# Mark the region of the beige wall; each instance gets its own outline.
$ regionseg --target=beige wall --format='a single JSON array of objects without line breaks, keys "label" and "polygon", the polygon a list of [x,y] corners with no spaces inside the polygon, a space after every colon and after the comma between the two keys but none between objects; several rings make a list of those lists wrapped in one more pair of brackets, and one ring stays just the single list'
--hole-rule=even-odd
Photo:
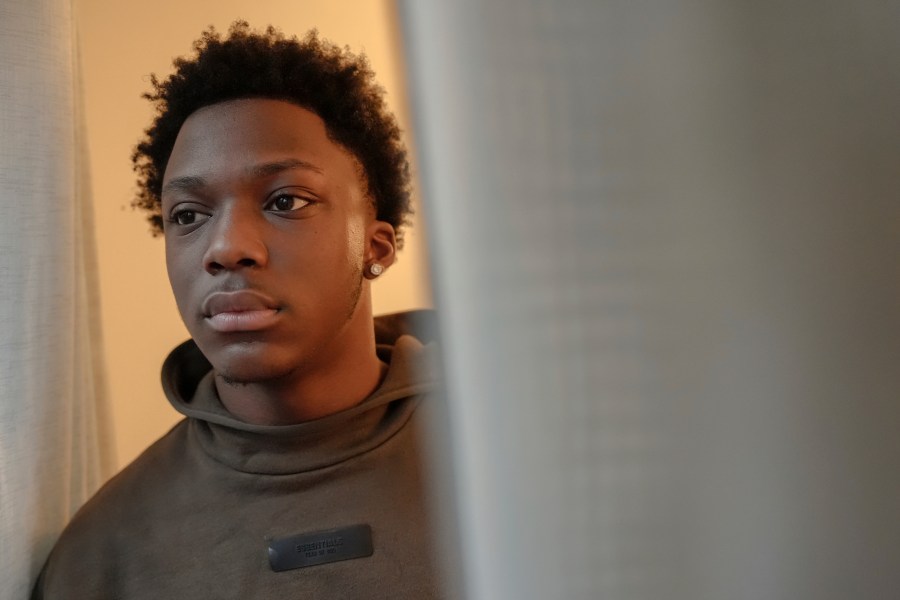
[{"label": "beige wall", "polygon": [[[168,351],[188,336],[177,313],[166,276],[162,240],[151,238],[142,215],[129,207],[136,183],[130,164],[131,151],[152,116],[149,104],[139,96],[148,89],[148,74],[168,75],[173,57],[189,53],[193,39],[210,23],[223,31],[234,18],[247,19],[254,28],[272,23],[287,33],[301,34],[315,26],[325,38],[367,54],[390,102],[405,129],[409,129],[392,3],[384,1],[324,1],[270,0],[202,2],[159,0],[147,5],[108,0],[74,0],[81,48],[91,173],[94,193],[106,358],[116,431],[118,464],[123,466],[180,419],[164,398],[159,386],[159,368]],[[426,261],[421,225],[417,222],[409,233],[399,261],[374,287],[375,312],[382,313],[432,304],[424,275]]]}]

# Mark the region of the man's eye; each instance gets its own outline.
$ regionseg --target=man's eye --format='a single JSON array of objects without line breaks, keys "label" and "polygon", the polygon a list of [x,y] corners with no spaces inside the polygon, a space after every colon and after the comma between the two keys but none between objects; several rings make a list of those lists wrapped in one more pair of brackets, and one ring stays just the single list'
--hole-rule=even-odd
[{"label": "man's eye", "polygon": [[192,224],[197,220],[197,215],[194,211],[190,210],[183,210],[175,214],[173,219],[177,224],[182,225],[187,225]]},{"label": "man's eye", "polygon": [[300,209],[311,203],[309,201],[302,198],[301,197],[288,194],[283,194],[274,198],[269,204],[269,208],[278,211],[294,211]]},{"label": "man's eye", "polygon": [[171,222],[180,226],[196,225],[209,218],[208,214],[189,209],[183,209],[172,212]]}]

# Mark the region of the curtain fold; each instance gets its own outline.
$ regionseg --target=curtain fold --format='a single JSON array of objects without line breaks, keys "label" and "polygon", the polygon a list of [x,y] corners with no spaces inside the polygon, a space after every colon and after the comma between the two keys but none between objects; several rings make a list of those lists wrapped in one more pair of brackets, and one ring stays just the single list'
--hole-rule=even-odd
[{"label": "curtain fold", "polygon": [[92,217],[71,0],[6,0],[0,7],[0,332],[0,570],[0,598],[26,598],[49,550],[68,519],[112,471],[111,436],[101,354],[98,292]]}]

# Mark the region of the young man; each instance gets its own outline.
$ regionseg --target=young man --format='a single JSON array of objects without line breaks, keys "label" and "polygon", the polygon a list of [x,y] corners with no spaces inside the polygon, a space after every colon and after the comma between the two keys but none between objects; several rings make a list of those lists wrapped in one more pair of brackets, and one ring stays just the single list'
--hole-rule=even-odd
[{"label": "young man", "polygon": [[35,598],[305,598],[428,598],[437,596],[424,498],[417,404],[434,386],[428,335],[410,335],[426,315],[399,315],[373,321],[369,283],[392,265],[409,209],[407,162],[397,127],[365,61],[309,35],[300,42],[271,30],[253,34],[245,23],[235,23],[224,39],[210,29],[197,44],[194,58],[176,60],[176,72],[164,83],[153,79],[158,115],[133,156],[141,186],[139,202],[165,237],[168,272],[179,310],[193,339],[175,349],[162,367],[166,397],[186,418],[108,484],[75,516],[48,560],[35,589]]}]

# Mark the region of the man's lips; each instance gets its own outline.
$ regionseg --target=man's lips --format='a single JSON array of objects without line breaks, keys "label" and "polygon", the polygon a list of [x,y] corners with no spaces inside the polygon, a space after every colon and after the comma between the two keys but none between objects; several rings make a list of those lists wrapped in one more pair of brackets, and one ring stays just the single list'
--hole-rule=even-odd
[{"label": "man's lips", "polygon": [[242,290],[231,292],[215,292],[206,297],[201,308],[206,321],[213,330],[220,332],[257,331],[269,327],[278,319],[279,309],[275,301],[262,293],[252,290]]}]

